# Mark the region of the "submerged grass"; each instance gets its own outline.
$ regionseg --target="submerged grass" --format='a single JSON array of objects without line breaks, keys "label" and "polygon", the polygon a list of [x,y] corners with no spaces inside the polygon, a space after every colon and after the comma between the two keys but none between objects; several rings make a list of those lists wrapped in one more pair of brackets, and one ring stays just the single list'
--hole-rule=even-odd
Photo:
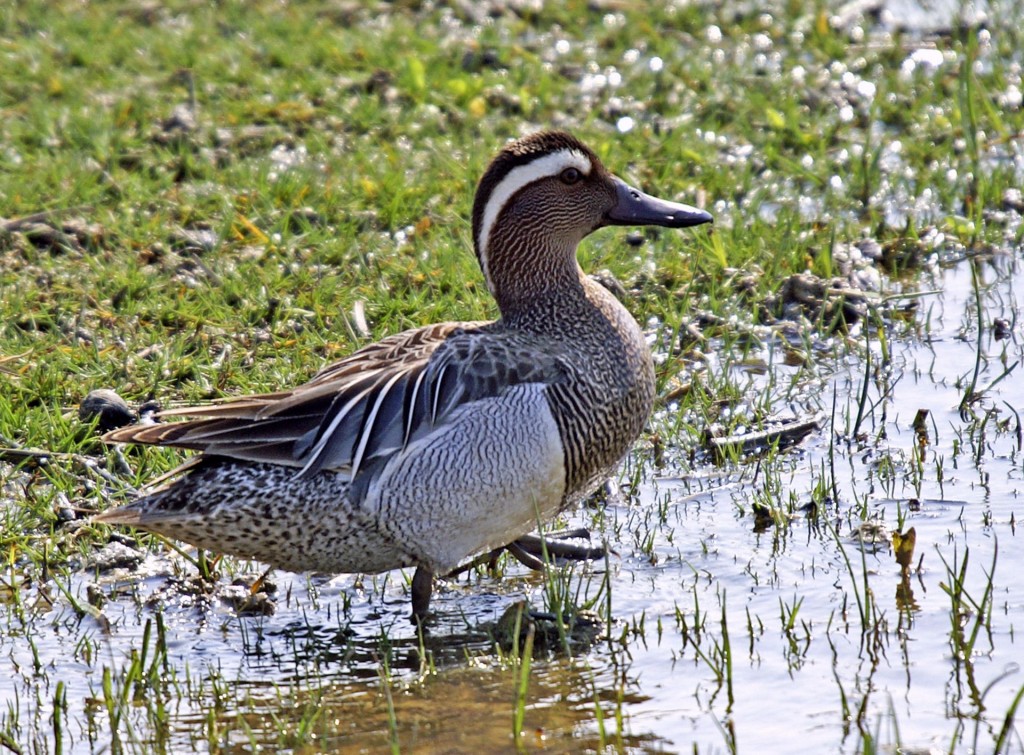
[{"label": "submerged grass", "polygon": [[[888,9],[875,18],[842,3],[566,4],[151,3],[118,0],[107,3],[16,3],[0,9],[0,651],[0,746],[16,752],[357,748],[563,749],[793,751],[796,727],[811,751],[921,747],[1022,752],[1015,645],[1023,596],[1004,576],[1018,569],[1015,504],[1022,484],[1020,279],[1024,170],[1020,9],[994,2],[989,19],[950,15],[904,23]],[[605,563],[537,578],[506,566],[501,581],[477,569],[444,589],[441,627],[419,636],[403,622],[407,583],[394,575],[360,579],[283,578],[267,618],[226,606],[247,606],[257,567],[180,550],[159,538],[89,525],[87,514],[129,499],[138,487],[181,462],[174,452],[104,449],[77,407],[92,388],[115,388],[134,412],[293,385],[351,349],[408,326],[495,315],[468,244],[472,184],[504,139],[546,125],[573,129],[616,171],[653,192],[706,206],[717,218],[713,233],[598,233],[580,251],[587,271],[602,270],[649,333],[658,357],[659,406],[618,494],[581,517],[614,548]],[[555,643],[495,652],[491,622],[524,590],[556,616]],[[603,641],[580,654],[560,616],[597,608],[605,622]],[[770,433],[781,421],[816,417],[820,428],[795,450]],[[904,543],[891,559],[887,539],[914,526],[918,558]],[[950,292],[964,258],[972,271],[966,299]],[[766,431],[761,448],[714,442]]]}]

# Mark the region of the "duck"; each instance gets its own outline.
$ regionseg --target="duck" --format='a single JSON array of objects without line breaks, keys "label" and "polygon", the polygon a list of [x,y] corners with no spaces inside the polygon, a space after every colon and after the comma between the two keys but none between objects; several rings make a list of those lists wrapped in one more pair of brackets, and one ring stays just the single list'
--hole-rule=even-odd
[{"label": "duck", "polygon": [[354,351],[295,388],[161,411],[152,423],[126,426],[103,435],[105,443],[163,446],[198,452],[156,487],[131,503],[95,515],[94,522],[134,527],[210,551],[250,559],[292,572],[375,573],[412,567],[412,618],[427,618],[434,582],[472,558],[515,543],[587,498],[613,474],[646,425],[656,393],[653,360],[641,327],[613,294],[582,271],[576,249],[584,237],[605,226],[693,227],[713,221],[704,209],[646,194],[608,171],[592,149],[570,133],[549,129],[508,142],[491,161],[477,186],[472,211],[472,240],[479,267],[501,315],[495,321],[445,322],[405,330]]}]

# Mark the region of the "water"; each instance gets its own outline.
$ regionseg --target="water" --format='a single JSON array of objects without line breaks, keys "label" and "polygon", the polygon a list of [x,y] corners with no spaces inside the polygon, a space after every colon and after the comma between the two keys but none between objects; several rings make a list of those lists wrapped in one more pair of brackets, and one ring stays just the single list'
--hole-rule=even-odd
[{"label": "water", "polygon": [[[601,640],[572,654],[544,653],[531,666],[523,731],[529,749],[577,750],[607,742],[629,751],[721,751],[854,752],[868,735],[882,745],[944,750],[991,749],[1024,681],[1018,632],[1024,618],[1024,585],[1015,577],[1024,564],[1016,530],[1022,483],[1020,360],[1024,359],[1020,322],[1021,257],[1006,255],[932,270],[915,320],[866,333],[873,361],[837,349],[805,368],[785,366],[770,339],[760,355],[771,370],[740,370],[725,354],[709,367],[821,418],[821,429],[785,455],[732,464],[688,463],[682,448],[656,471],[642,449],[626,470],[641,480],[635,495],[577,515],[577,522],[600,528],[616,552],[605,564],[577,568],[568,585],[581,596],[599,597],[598,611],[608,610],[603,580],[610,585],[612,623]],[[377,751],[388,746],[393,726],[403,751],[489,752],[510,749],[519,667],[492,643],[491,630],[504,609],[524,595],[543,605],[544,578],[511,566],[503,578],[465,577],[440,588],[434,607],[440,619],[421,641],[408,620],[408,587],[400,573],[364,578],[278,575],[273,616],[241,617],[217,596],[183,589],[193,570],[180,562],[150,555],[137,572],[97,580],[110,599],[96,615],[77,616],[64,596],[22,586],[23,610],[7,612],[0,650],[14,683],[0,692],[26,740],[48,741],[58,682],[67,690],[62,736],[73,751],[104,748],[111,742],[102,673],[109,669],[113,697],[127,689],[119,730],[123,746],[277,748]],[[150,623],[146,665],[152,663],[159,616],[168,650],[149,683],[125,679]],[[1008,373],[962,414],[960,404],[976,366],[978,317],[971,268],[978,277],[983,327],[977,389]],[[889,532],[914,528],[918,540],[907,572],[895,560]],[[68,587],[82,604],[94,575],[79,571]],[[965,562],[963,601],[955,610],[948,590]],[[968,637],[979,627],[971,655],[958,658],[952,636]],[[866,374],[870,379],[856,440],[851,440]],[[927,410],[926,439],[911,426],[919,410]],[[857,536],[866,520],[879,543],[863,545]],[[992,323],[1006,318],[1009,337],[996,340]],[[755,517],[754,503],[763,502],[777,519]],[[1021,751],[1019,728],[1008,739],[1010,751]]]}]

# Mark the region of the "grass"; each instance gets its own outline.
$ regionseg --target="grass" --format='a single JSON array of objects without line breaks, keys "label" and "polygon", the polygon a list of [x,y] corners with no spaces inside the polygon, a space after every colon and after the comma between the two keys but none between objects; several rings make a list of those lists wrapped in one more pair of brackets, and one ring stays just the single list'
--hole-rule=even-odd
[{"label": "grass", "polygon": [[[761,7],[568,3],[476,16],[473,5],[137,2],[16,4],[0,9],[0,201],[0,667],[14,681],[0,702],[0,745],[12,751],[358,747],[416,750],[418,731],[530,749],[537,730],[560,746],[748,751],[771,740],[776,720],[813,721],[818,749],[873,750],[938,736],[940,749],[1024,750],[1016,721],[1021,685],[1002,661],[1015,656],[1020,592],[1003,578],[1020,565],[1013,546],[1021,453],[1019,289],[1023,227],[1011,193],[1021,185],[1021,13],[1010,3],[991,12],[1008,23],[966,23],[935,34],[888,27],[871,18],[842,19],[839,5],[788,0]],[[491,155],[507,138],[550,124],[570,128],[592,145],[611,169],[655,194],[706,205],[717,219],[712,233],[598,232],[580,251],[585,269],[613,275],[658,352],[659,407],[624,474],[623,498],[579,515],[616,549],[605,564],[536,579],[507,566],[501,581],[479,571],[445,589],[452,618],[435,637],[413,637],[399,620],[406,582],[393,576],[340,582],[285,578],[273,618],[239,617],[219,602],[218,584],[258,576],[258,567],[224,560],[197,583],[193,555],[157,538],[89,525],[86,514],[118,503],[181,460],[174,452],[105,449],[76,409],[91,389],[114,388],[135,411],[147,400],[166,406],[279,388],[305,379],[332,358],[407,326],[496,315],[468,245],[471,190]],[[577,659],[562,627],[555,650],[495,661],[484,625],[508,592],[535,592],[550,610],[600,607],[607,639]],[[762,430],[783,415],[830,415],[799,449],[715,455],[706,439]],[[785,679],[802,692],[814,667],[831,669],[833,704],[763,712],[751,700]],[[874,518],[901,532],[913,524],[921,558],[912,570],[847,538]],[[90,559],[114,537],[146,558],[140,575],[99,574]],[[792,274],[839,278],[843,293],[823,298],[784,294]],[[959,309],[946,285],[967,256],[972,276]],[[691,730],[649,712],[684,709]],[[911,417],[928,404],[928,433],[911,431]],[[881,280],[881,292],[855,290],[862,280]],[[996,318],[1008,321],[1010,338],[995,337]]]}]

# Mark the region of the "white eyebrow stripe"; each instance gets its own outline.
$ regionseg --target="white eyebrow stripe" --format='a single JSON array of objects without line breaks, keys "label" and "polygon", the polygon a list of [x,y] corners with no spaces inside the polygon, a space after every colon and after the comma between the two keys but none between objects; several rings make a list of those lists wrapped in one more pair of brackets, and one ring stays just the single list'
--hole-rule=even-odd
[{"label": "white eyebrow stripe", "polygon": [[488,269],[488,250],[490,233],[499,213],[510,197],[527,185],[542,178],[556,176],[567,168],[574,167],[585,175],[589,175],[592,169],[591,160],[577,149],[566,148],[546,155],[523,165],[515,167],[493,189],[485,207],[478,242],[480,262],[488,285],[493,290]]}]

